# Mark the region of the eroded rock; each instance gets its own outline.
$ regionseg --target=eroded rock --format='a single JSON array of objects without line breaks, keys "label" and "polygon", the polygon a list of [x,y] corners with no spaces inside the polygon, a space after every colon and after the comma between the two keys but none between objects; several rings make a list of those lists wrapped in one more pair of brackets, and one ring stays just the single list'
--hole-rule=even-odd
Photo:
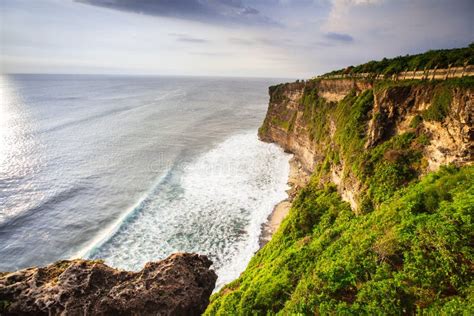
[{"label": "eroded rock", "polygon": [[[368,116],[365,128],[366,135],[365,149],[369,150],[394,136],[409,132],[424,133],[427,143],[423,145],[422,152],[423,167],[420,167],[420,174],[436,170],[442,165],[451,164],[459,165],[472,164],[474,160],[474,141],[473,106],[474,92],[472,88],[460,86],[447,86],[439,83],[421,82],[417,84],[403,84],[378,88],[368,80],[338,79],[322,80],[282,84],[269,88],[270,102],[265,120],[259,131],[260,140],[276,143],[283,147],[285,151],[293,153],[295,158],[310,175],[317,166],[323,163],[328,151],[339,151],[338,146],[334,139],[337,127],[335,113],[330,111],[316,121],[312,120],[313,115],[321,105],[317,102],[323,101],[327,109],[335,108],[340,101],[350,94],[358,95],[368,89],[373,89],[373,107]],[[358,211],[360,200],[360,193],[364,191],[364,185],[352,172],[342,156],[338,156],[337,162],[329,164],[330,178],[320,178],[321,181],[334,183],[343,200],[349,203],[354,211]],[[422,118],[428,109],[435,104],[436,96],[445,91],[449,94],[449,103],[442,118],[435,120]],[[322,125],[325,129],[323,136],[317,139],[311,130]],[[412,124],[417,116],[420,120],[419,124]]]},{"label": "eroded rock", "polygon": [[147,263],[140,272],[121,271],[110,267],[100,261],[82,260],[83,259],[59,261],[48,266],[39,268],[35,267],[8,273],[0,274],[0,315],[200,315],[209,303],[209,298],[214,288],[217,277],[214,271],[209,269],[212,263],[207,257],[195,254],[177,253],[161,261]]}]

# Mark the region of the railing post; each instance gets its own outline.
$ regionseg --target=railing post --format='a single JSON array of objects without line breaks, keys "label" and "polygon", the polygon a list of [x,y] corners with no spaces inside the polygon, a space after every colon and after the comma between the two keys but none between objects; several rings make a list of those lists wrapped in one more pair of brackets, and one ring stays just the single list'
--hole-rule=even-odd
[{"label": "railing post", "polygon": [[450,71],[452,64],[450,64],[449,63],[448,68],[446,72],[446,74],[444,80],[448,79]]},{"label": "railing post", "polygon": [[461,78],[464,77],[468,63],[468,61],[467,59],[464,63],[463,70],[461,74]]},{"label": "railing post", "polygon": [[433,72],[432,79],[430,80],[435,80],[436,73],[438,66],[439,65],[436,65]]}]

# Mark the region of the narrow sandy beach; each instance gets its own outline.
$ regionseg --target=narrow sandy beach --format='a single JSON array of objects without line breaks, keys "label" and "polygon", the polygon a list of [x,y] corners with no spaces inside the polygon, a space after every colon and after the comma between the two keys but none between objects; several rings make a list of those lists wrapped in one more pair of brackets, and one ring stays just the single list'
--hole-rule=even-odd
[{"label": "narrow sandy beach", "polygon": [[262,247],[271,240],[272,235],[276,232],[284,219],[288,214],[292,204],[292,202],[298,191],[308,183],[309,179],[309,174],[294,157],[289,161],[290,165],[290,169],[288,181],[289,188],[287,191],[289,197],[276,205],[266,221],[262,226],[262,232],[259,241],[260,247]]}]

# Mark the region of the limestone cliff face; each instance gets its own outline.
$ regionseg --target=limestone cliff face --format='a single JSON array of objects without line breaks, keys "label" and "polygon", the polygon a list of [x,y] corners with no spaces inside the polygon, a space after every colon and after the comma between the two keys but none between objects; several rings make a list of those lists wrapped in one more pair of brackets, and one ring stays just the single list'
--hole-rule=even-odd
[{"label": "limestone cliff face", "polygon": [[60,261],[43,268],[34,267],[10,273],[0,273],[0,315],[200,315],[209,303],[209,298],[214,288],[217,275],[210,269],[211,261],[204,256],[194,254],[178,253],[158,262],[148,262],[140,272],[131,272],[116,270],[100,262],[85,260]]},{"label": "limestone cliff face", "polygon": [[260,138],[265,141],[278,143],[286,151],[293,153],[297,159],[308,172],[313,169],[317,153],[310,138],[305,125],[302,121],[302,114],[301,101],[305,88],[305,84],[301,83],[290,83],[269,88],[270,98],[268,111],[262,127],[259,131]]},{"label": "limestone cliff face", "polygon": [[[441,82],[399,82],[383,86],[377,85],[365,80],[343,79],[321,79],[309,81],[283,84],[269,88],[270,100],[267,115],[263,124],[259,131],[259,135],[262,140],[279,144],[287,151],[293,153],[302,166],[310,173],[326,160],[327,149],[338,150],[339,145],[334,141],[338,113],[332,112],[347,97],[356,96],[369,89],[373,90],[373,105],[364,124],[366,149],[372,148],[396,135],[412,131],[426,135],[427,143],[423,145],[422,152],[424,164],[420,169],[420,174],[435,170],[441,165],[452,163],[459,165],[472,163],[474,146],[473,109],[474,91],[472,86],[452,85]],[[351,204],[356,211],[360,203],[359,194],[365,187],[340,156],[337,162],[331,164],[328,181],[335,183],[343,199]]]},{"label": "limestone cliff face", "polygon": [[316,85],[318,89],[318,95],[328,101],[333,102],[338,102],[342,100],[347,95],[352,91],[360,92],[372,88],[373,84],[369,81],[362,80],[342,79],[337,80],[320,80]]},{"label": "limestone cliff face", "polygon": [[319,97],[331,102],[339,102],[352,91],[359,93],[367,89],[371,89],[372,85],[370,82],[345,79],[339,80],[324,80],[303,82],[289,83],[271,87],[269,90],[270,98],[267,115],[261,129],[259,131],[260,138],[265,141],[277,143],[287,151],[293,153],[297,159],[308,172],[312,172],[315,164],[324,158],[321,148],[318,148],[318,144],[311,139],[311,135],[304,117],[304,113],[303,96],[306,90],[316,90]]},{"label": "limestone cliff face", "polygon": [[[451,96],[448,110],[444,119],[440,121],[433,120],[429,121],[425,120],[419,124],[429,136],[431,142],[425,147],[424,155],[428,163],[427,171],[434,171],[441,165],[452,163],[459,165],[472,162],[473,149],[474,129],[473,125],[474,95],[474,89],[451,88],[449,92]],[[393,135],[400,134],[410,129],[410,125],[416,116],[420,116],[432,106],[436,95],[439,91],[435,85],[425,85],[421,86],[407,86],[388,89],[375,93],[373,114],[368,126],[368,137],[366,147],[374,146],[381,141]]]}]

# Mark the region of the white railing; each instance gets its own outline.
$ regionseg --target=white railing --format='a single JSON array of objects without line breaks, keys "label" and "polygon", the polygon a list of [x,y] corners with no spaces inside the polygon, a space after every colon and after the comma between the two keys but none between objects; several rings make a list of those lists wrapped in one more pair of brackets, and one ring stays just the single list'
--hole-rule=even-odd
[{"label": "white railing", "polygon": [[474,76],[474,65],[468,65],[463,67],[451,67],[443,69],[436,69],[438,68],[422,70],[406,71],[388,76],[382,74],[370,73],[336,74],[338,75],[322,75],[314,78],[317,79],[369,79],[380,80],[387,79],[396,81],[399,80],[411,80],[415,79],[428,80],[443,80],[451,78],[459,78],[467,76]]}]

